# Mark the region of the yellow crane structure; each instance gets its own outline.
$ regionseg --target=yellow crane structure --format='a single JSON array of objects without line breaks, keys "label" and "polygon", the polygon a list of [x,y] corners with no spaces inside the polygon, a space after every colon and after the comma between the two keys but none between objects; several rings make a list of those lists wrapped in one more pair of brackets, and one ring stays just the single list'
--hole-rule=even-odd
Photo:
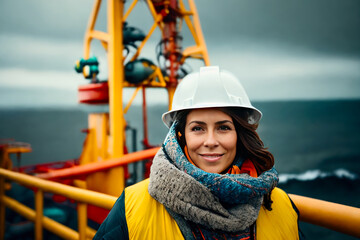
[{"label": "yellow crane structure", "polygon": [[[9,208],[35,223],[35,239],[43,239],[43,228],[65,239],[85,239],[92,238],[97,231],[88,227],[87,222],[89,216],[100,209],[105,209],[105,214],[111,208],[125,187],[126,173],[127,164],[152,158],[160,148],[151,146],[147,141],[146,88],[163,88],[167,90],[168,96],[167,100],[170,108],[175,88],[182,75],[182,66],[189,57],[202,60],[205,65],[210,65],[209,58],[198,15],[194,0],[159,0],[145,0],[154,22],[146,34],[137,38],[141,43],[135,46],[135,51],[125,63],[124,51],[126,42],[133,46],[133,42],[127,42],[124,36],[124,29],[128,27],[126,22],[128,17],[136,6],[139,0],[133,0],[126,10],[124,0],[105,0],[107,9],[107,32],[96,30],[95,27],[102,0],[95,0],[84,38],[84,53],[83,58],[77,62],[76,69],[92,82],[79,88],[79,101],[86,104],[106,103],[109,107],[109,112],[97,113],[90,113],[88,117],[88,124],[87,135],[82,153],[79,161],[79,165],[37,174],[33,176],[13,171],[8,167],[3,167],[4,161],[0,169],[0,239],[4,239],[5,231],[5,210]],[[290,195],[300,212],[300,220],[323,226],[358,237],[360,237],[360,209],[299,196]],[[43,215],[44,201],[44,194],[47,192],[64,196],[75,201],[77,205],[78,217],[78,232]],[[142,91],[143,105],[144,139],[145,150],[127,154],[125,143],[126,137],[126,122],[124,117],[135,98]],[[139,58],[141,52],[151,36],[158,27],[161,33],[161,42],[159,46],[164,66],[159,66]],[[6,195],[6,185],[10,182],[15,182],[35,190],[35,210]],[[108,80],[100,82],[97,78],[97,60],[90,56],[91,42],[98,39],[107,53],[108,69]],[[194,45],[183,48],[179,34],[183,25],[187,27],[193,38]],[[127,67],[136,68],[137,65],[146,70],[141,79],[132,78],[127,71]],[[129,102],[124,103],[123,92],[125,88],[133,90],[133,94]],[[73,186],[63,184],[56,181],[67,178],[72,180]]]}]

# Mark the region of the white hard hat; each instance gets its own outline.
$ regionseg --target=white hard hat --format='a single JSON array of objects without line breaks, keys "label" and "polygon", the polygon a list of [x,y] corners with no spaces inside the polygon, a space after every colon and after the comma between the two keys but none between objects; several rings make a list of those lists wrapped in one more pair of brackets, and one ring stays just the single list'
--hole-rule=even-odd
[{"label": "white hard hat", "polygon": [[262,115],[260,111],[251,105],[251,103],[240,81],[231,73],[225,70],[220,71],[218,66],[211,66],[209,67],[201,67],[199,72],[189,74],[180,82],[175,91],[172,104],[172,109],[162,115],[162,119],[166,126],[170,127],[174,120],[176,113],[181,110],[202,108],[227,107],[243,108],[249,110],[249,116],[247,120],[250,124],[254,124],[258,123]]}]

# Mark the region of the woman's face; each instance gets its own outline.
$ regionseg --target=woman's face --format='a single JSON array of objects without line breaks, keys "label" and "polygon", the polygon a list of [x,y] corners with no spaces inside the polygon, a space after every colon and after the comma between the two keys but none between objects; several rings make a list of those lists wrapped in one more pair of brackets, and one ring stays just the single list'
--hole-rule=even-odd
[{"label": "woman's face", "polygon": [[185,137],[189,155],[193,162],[201,169],[207,172],[214,173],[221,173],[231,165],[234,160],[236,153],[237,136],[234,124],[231,117],[221,111],[214,108],[210,108],[206,109],[196,109],[191,111],[187,116],[185,128]]}]

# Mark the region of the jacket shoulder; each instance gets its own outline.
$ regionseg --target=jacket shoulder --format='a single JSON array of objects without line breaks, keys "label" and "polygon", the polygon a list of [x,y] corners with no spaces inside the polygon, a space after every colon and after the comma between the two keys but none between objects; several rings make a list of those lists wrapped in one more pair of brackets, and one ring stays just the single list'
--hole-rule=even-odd
[{"label": "jacket shoulder", "polygon": [[261,240],[272,239],[299,239],[298,220],[298,214],[288,195],[282,190],[276,187],[271,194],[271,198],[273,202],[271,211],[266,210],[262,205],[260,210],[256,225],[257,233],[257,239]]},{"label": "jacket shoulder", "polygon": [[125,215],[125,197],[124,192],[123,192],[114,205],[106,218],[99,228],[96,234],[93,239],[95,240],[106,239],[121,239],[125,240],[129,239],[127,225]]},{"label": "jacket shoulder", "polygon": [[125,213],[129,235],[129,239],[183,239],[181,232],[175,220],[169,214],[164,206],[153,198],[151,196],[148,192],[149,178],[125,189]]}]

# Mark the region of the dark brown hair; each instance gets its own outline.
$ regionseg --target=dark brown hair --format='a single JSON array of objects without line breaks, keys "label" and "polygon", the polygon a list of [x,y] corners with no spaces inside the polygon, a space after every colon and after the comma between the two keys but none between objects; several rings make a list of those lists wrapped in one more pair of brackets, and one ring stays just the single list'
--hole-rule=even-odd
[{"label": "dark brown hair", "polygon": [[[265,148],[263,143],[256,131],[258,124],[249,124],[248,121],[249,115],[252,110],[250,110],[239,108],[228,108],[224,107],[222,108],[217,108],[221,111],[229,115],[233,120],[237,134],[237,156],[241,156],[242,158],[251,160],[253,163],[259,175],[263,172],[268,170],[272,168],[274,164],[274,158],[272,154]],[[176,133],[181,132],[181,137],[178,136],[179,142],[182,148],[186,145],[185,132],[184,134],[185,129],[186,119],[187,116],[191,110],[184,110],[177,112],[175,118],[178,122]]]}]

